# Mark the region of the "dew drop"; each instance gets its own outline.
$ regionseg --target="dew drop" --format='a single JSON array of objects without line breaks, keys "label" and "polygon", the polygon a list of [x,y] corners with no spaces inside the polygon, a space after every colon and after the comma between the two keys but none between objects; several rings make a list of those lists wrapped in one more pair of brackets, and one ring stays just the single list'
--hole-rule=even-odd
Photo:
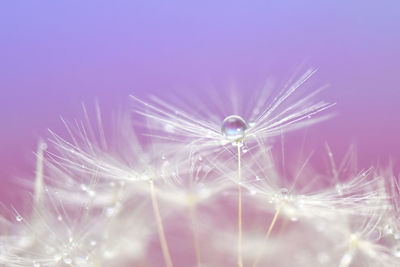
[{"label": "dew drop", "polygon": [[57,255],[54,255],[54,261],[59,262],[62,258],[63,257],[59,254],[55,254]]},{"label": "dew drop", "polygon": [[85,184],[81,184],[80,186],[81,190],[86,192],[87,190],[87,188]]},{"label": "dew drop", "polygon": [[21,222],[23,220],[22,216],[18,215],[16,217],[16,221],[19,222]]},{"label": "dew drop", "polygon": [[337,183],[335,187],[336,189],[336,190],[339,195],[343,195],[343,189],[342,185],[338,184]]},{"label": "dew drop", "polygon": [[238,146],[240,147],[244,146],[244,144],[242,140],[238,140],[240,141],[235,141],[231,143],[233,147],[234,146]]},{"label": "dew drop", "polygon": [[62,221],[63,219],[64,218],[60,215],[58,215],[57,219],[58,221]]},{"label": "dew drop", "polygon": [[289,195],[289,190],[286,188],[281,188],[280,191],[281,195],[283,199],[288,199]]},{"label": "dew drop", "polygon": [[225,118],[222,124],[221,130],[224,137],[230,141],[233,141],[238,142],[242,140],[244,138],[246,129],[248,128],[246,123],[244,119],[239,116],[235,115],[232,115]]},{"label": "dew drop", "polygon": [[175,131],[175,127],[173,125],[167,124],[165,125],[164,126],[164,130],[169,133],[174,133]]},{"label": "dew drop", "polygon": [[388,235],[392,235],[393,233],[393,227],[392,229],[391,225],[387,224],[383,227],[385,228],[383,229],[385,234]]},{"label": "dew drop", "polygon": [[396,245],[393,249],[393,255],[396,257],[400,257],[400,245]]},{"label": "dew drop", "polygon": [[353,253],[349,252],[347,252],[342,258],[340,262],[340,266],[349,266],[353,259]]},{"label": "dew drop", "polygon": [[65,259],[63,260],[65,264],[71,265],[72,263],[72,259],[68,257],[67,258],[63,258]]},{"label": "dew drop", "polygon": [[107,209],[106,207],[105,213],[106,217],[113,217],[111,216],[115,215],[116,211],[114,207],[108,207]]},{"label": "dew drop", "polygon": [[249,150],[249,148],[245,145],[243,145],[242,150],[242,152],[243,154],[248,152]]},{"label": "dew drop", "polygon": [[40,145],[40,149],[45,150],[48,148],[47,144],[45,142],[41,142]]}]

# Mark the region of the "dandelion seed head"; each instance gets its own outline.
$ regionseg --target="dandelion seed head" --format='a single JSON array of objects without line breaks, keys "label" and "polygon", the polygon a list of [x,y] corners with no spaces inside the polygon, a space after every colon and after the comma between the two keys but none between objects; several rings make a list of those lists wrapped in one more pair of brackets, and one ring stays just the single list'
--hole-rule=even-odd
[{"label": "dandelion seed head", "polygon": [[225,118],[222,124],[221,130],[224,137],[230,141],[234,142],[238,142],[244,139],[246,129],[247,130],[248,127],[246,121],[241,117],[236,115],[232,115]]}]

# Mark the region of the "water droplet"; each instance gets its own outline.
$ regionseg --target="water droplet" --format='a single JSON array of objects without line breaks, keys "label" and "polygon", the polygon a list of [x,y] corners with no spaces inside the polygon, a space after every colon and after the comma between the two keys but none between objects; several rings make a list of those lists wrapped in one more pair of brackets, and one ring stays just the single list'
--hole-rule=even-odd
[{"label": "water droplet", "polygon": [[242,153],[247,153],[249,150],[249,148],[245,145],[243,145],[242,148]]},{"label": "water droplet", "polygon": [[393,230],[390,224],[386,224],[384,227],[384,229],[383,229],[385,234],[387,235],[391,235],[393,234]]},{"label": "water droplet", "polygon": [[16,216],[16,221],[19,222],[21,222],[23,219],[23,217],[19,215]]},{"label": "water droplet", "polygon": [[256,181],[261,181],[262,179],[258,176],[255,177]]},{"label": "water droplet", "polygon": [[90,243],[91,246],[96,246],[97,242],[95,240],[91,240]]},{"label": "water droplet", "polygon": [[54,255],[54,259],[57,263],[58,262],[62,259],[62,256],[59,254],[55,254],[57,255]]},{"label": "water droplet", "polygon": [[65,259],[63,260],[65,264],[71,265],[72,263],[72,259],[68,257],[67,258],[63,258]]},{"label": "water droplet", "polygon": [[349,266],[352,261],[353,261],[353,257],[354,257],[353,251],[349,252],[348,252],[342,256],[340,263],[339,267],[340,266]]},{"label": "water droplet", "polygon": [[173,125],[169,124],[165,124],[164,126],[164,130],[169,133],[171,133],[175,132],[175,127]]},{"label": "water droplet", "polygon": [[116,208],[114,207],[108,207],[107,209],[106,207],[105,213],[106,217],[113,217],[111,216],[115,215],[116,211]]},{"label": "water droplet", "polygon": [[289,218],[291,219],[290,220],[294,222],[297,221],[298,221],[298,217],[293,216]]},{"label": "water droplet", "polygon": [[63,219],[64,218],[60,215],[58,215],[57,219],[58,221],[62,221]]},{"label": "water droplet", "polygon": [[395,245],[397,246],[393,247],[393,255],[396,257],[400,257],[400,245]]},{"label": "water droplet", "polygon": [[33,262],[33,267],[40,267],[40,264],[36,262]]},{"label": "water droplet", "polygon": [[282,188],[280,189],[281,197],[286,200],[287,200],[289,196],[289,190],[286,188]]},{"label": "water droplet", "polygon": [[342,185],[338,184],[336,184],[335,189],[336,187],[336,191],[337,191],[339,195],[343,195],[343,189]]},{"label": "water droplet", "polygon": [[245,145],[244,144],[242,140],[240,141],[236,141],[231,143],[232,145],[233,146],[237,146],[241,147]]},{"label": "water droplet", "polygon": [[237,142],[241,141],[244,138],[246,129],[248,128],[246,123],[244,119],[239,116],[235,115],[232,115],[225,118],[222,124],[221,130],[226,139]]}]

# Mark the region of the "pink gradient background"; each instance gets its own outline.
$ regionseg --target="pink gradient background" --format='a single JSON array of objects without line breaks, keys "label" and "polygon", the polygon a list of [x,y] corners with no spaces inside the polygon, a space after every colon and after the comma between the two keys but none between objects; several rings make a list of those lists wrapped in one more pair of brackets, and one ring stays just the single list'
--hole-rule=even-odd
[{"label": "pink gradient background", "polygon": [[[142,96],[153,93],[167,98],[171,91],[199,90],[208,86],[235,83],[247,90],[258,87],[269,77],[288,77],[300,65],[318,67],[317,78],[320,84],[329,83],[332,87],[322,96],[327,100],[339,103],[335,108],[336,117],[314,128],[311,138],[319,142],[328,141],[335,151],[344,151],[352,142],[357,145],[361,166],[386,160],[389,155],[398,160],[400,154],[400,90],[400,1],[354,1],[346,3],[342,1],[223,1],[202,1],[198,3],[182,1],[8,1],[1,4],[0,15],[0,178],[3,182],[31,175],[34,171],[34,152],[38,138],[47,136],[47,127],[59,132],[64,131],[59,115],[69,118],[81,117],[81,101],[90,104],[97,98],[105,112],[128,104],[128,94]],[[1,184],[0,193],[10,194],[5,182]]]}]

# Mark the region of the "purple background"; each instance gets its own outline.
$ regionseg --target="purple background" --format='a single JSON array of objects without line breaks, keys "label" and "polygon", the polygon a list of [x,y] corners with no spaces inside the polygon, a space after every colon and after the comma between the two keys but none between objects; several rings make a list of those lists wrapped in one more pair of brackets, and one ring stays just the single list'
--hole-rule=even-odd
[{"label": "purple background", "polygon": [[327,140],[336,151],[343,151],[352,143],[356,143],[362,166],[387,159],[389,155],[398,159],[400,155],[400,104],[400,28],[400,1],[255,1],[180,1],[21,1],[4,1],[0,8],[0,180],[31,175],[34,171],[34,152],[38,138],[47,136],[46,128],[63,131],[59,115],[70,119],[81,116],[81,101],[91,105],[97,97],[104,112],[129,104],[128,94],[143,96],[151,92],[167,98],[173,88],[181,91],[200,90],[210,85],[228,85],[232,82],[248,90],[258,87],[269,77],[288,77],[299,65],[319,68],[316,78],[320,84],[328,83],[332,85],[323,99],[337,102],[336,117],[316,128],[314,135],[320,142]]}]

